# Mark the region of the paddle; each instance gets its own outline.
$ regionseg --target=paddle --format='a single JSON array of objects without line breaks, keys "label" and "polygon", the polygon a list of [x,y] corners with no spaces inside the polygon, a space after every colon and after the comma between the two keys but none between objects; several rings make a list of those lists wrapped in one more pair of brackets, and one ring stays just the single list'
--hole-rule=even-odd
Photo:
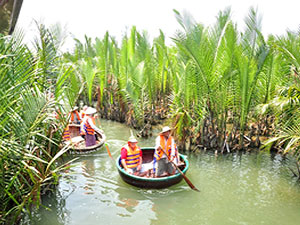
[{"label": "paddle", "polygon": [[110,152],[108,145],[105,143],[105,146],[107,150],[109,156],[114,163],[114,160]]},{"label": "paddle", "polygon": [[169,161],[170,162],[174,165],[176,169],[180,172],[184,179],[191,189],[195,190],[196,191],[200,192],[192,183],[179,168],[173,161],[171,161],[170,157],[167,155],[165,151],[161,148],[161,149],[163,152],[167,157]]}]

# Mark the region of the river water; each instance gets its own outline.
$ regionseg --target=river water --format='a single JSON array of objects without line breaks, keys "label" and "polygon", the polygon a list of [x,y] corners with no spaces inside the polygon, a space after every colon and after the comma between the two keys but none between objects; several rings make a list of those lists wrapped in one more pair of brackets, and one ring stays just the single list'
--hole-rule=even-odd
[{"label": "river water", "polygon": [[[111,161],[104,147],[98,151],[87,155],[80,155],[77,161],[73,162],[70,169],[63,172],[55,192],[44,197],[43,202],[44,206],[35,212],[32,218],[25,218],[21,224],[52,225],[77,225],[116,224],[145,225],[149,224],[158,225],[174,224],[209,225],[255,225],[259,224],[272,225],[300,225],[300,186],[291,175],[288,167],[295,168],[295,163],[290,159],[284,159],[279,155],[271,155],[267,153],[253,154],[231,154],[216,157],[209,153],[187,153],[190,167],[186,175],[201,192],[194,192],[183,180],[178,184],[167,189],[155,190],[140,189],[126,184],[119,176],[114,162]],[[110,121],[101,121],[101,125],[107,137],[107,141],[114,160],[119,155],[121,146],[125,144],[130,134],[130,130],[123,124]],[[139,139],[139,147],[153,146],[155,137],[148,139]]]}]

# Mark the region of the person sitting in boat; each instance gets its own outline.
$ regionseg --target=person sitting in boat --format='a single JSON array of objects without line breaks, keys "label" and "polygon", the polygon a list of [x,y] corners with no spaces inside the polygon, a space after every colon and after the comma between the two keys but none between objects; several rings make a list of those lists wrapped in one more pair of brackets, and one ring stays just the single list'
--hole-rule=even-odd
[{"label": "person sitting in boat", "polygon": [[153,172],[155,177],[162,176],[166,176],[175,174],[176,170],[176,168],[171,164],[170,160],[174,162],[177,165],[179,162],[179,156],[177,148],[175,142],[173,138],[170,134],[171,134],[171,128],[167,126],[163,127],[162,131],[161,131],[156,139],[155,144],[154,158],[153,165]]},{"label": "person sitting in boat", "polygon": [[101,131],[100,129],[96,127],[95,119],[93,115],[96,113],[96,109],[91,107],[88,107],[85,113],[86,114],[81,124],[81,134],[83,134],[85,138],[86,147],[92,146],[96,144],[96,141],[95,132],[100,133],[101,133]]},{"label": "person sitting in boat", "polygon": [[128,143],[124,146],[122,147],[121,152],[121,163],[125,171],[131,174],[137,174],[141,170],[142,160],[142,153],[141,149],[137,146],[138,141],[134,138],[136,137],[131,136],[128,141]]},{"label": "person sitting in boat", "polygon": [[76,124],[80,124],[81,120],[81,117],[78,111],[78,108],[79,107],[75,106],[70,113],[70,123]]}]

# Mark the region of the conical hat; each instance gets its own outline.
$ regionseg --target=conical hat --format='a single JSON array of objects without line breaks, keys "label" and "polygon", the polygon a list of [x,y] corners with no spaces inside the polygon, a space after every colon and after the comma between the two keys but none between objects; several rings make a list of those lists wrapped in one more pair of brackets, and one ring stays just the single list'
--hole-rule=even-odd
[{"label": "conical hat", "polygon": [[97,112],[98,111],[94,108],[90,107],[89,106],[85,112],[85,114],[93,114]]},{"label": "conical hat", "polygon": [[166,126],[164,127],[163,127],[162,131],[160,133],[162,134],[163,133],[171,130],[171,128],[167,126]]},{"label": "conical hat", "polygon": [[134,136],[130,136],[132,137],[129,137],[128,142],[137,143],[138,142]]}]

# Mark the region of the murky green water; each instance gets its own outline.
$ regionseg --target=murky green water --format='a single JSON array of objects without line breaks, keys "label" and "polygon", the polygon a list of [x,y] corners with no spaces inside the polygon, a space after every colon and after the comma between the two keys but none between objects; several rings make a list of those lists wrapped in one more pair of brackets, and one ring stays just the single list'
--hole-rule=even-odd
[{"label": "murky green water", "polygon": [[[105,149],[103,147],[100,151],[87,155],[81,155],[79,159],[73,163],[71,169],[63,173],[56,191],[54,195],[45,197],[44,203],[49,209],[41,208],[31,220],[26,220],[23,224],[55,225],[60,224],[73,225],[118,224],[143,225],[152,224],[156,225],[179,224],[236,225],[234,224],[249,225],[265,224],[269,225],[300,224],[300,185],[293,180],[287,167],[294,167],[294,163],[287,159],[283,160],[279,155],[271,156],[267,154],[232,154],[216,158],[213,154],[187,154],[190,162],[190,168],[186,175],[201,192],[199,193],[191,190],[184,180],[171,188],[159,190],[142,190],[124,183],[119,176],[115,165],[110,159]],[[106,134],[112,155],[116,159],[120,152],[121,147],[130,135],[130,131],[125,125],[109,121],[102,121],[102,127]],[[153,145],[155,137],[145,140],[140,140],[139,145],[144,147]]]}]

